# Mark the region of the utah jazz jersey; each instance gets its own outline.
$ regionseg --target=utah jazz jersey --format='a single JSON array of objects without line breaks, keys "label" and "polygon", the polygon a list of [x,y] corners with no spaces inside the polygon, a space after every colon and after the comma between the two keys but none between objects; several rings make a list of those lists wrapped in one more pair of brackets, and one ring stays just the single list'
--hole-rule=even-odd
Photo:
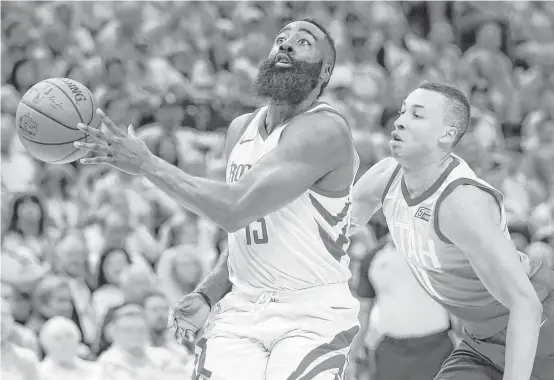
[{"label": "utah jazz jersey", "polygon": [[[500,227],[508,238],[507,218],[503,203],[503,195],[486,182],[478,178],[468,165],[460,158],[453,155],[453,161],[436,182],[420,196],[412,198],[407,191],[400,166],[396,168],[384,192],[382,200],[383,208],[391,236],[396,246],[404,255],[415,277],[424,289],[449,312],[462,320],[467,331],[475,337],[488,337],[507,327],[508,309],[497,301],[487,290],[477,275],[463,252],[441,233],[438,215],[440,204],[457,186],[464,185],[476,186],[494,196],[501,210],[501,218]],[[519,252],[522,263],[530,276],[532,268],[528,257]],[[540,295],[542,300],[547,294]]]},{"label": "utah jazz jersey", "polygon": [[[284,207],[253,222],[244,228],[233,233],[229,233],[228,241],[229,255],[228,263],[230,280],[237,289],[246,292],[298,290],[320,285],[347,282],[351,275],[349,268],[349,258],[346,252],[349,245],[347,233],[350,226],[351,198],[350,191],[352,184],[349,188],[339,192],[329,192],[321,190],[314,186]],[[265,155],[278,146],[282,132],[296,117],[277,127],[268,136],[264,124],[267,107],[262,107],[254,112],[230,155],[226,172],[226,183],[238,182],[242,176]],[[341,115],[326,103],[317,103],[305,112],[308,113],[326,112]],[[355,172],[360,161],[355,153]]]}]

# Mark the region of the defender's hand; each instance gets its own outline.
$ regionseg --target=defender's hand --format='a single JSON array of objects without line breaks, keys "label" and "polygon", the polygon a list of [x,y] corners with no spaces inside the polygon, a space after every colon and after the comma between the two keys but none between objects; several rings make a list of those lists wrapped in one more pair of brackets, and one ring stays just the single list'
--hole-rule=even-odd
[{"label": "defender's hand", "polygon": [[88,143],[74,142],[75,147],[100,153],[104,155],[91,158],[82,159],[80,163],[87,164],[107,164],[122,171],[132,175],[136,175],[140,174],[141,166],[151,155],[145,143],[136,136],[132,125],[129,125],[127,134],[123,131],[98,108],[97,113],[106,127],[111,133],[107,134],[102,131],[81,123],[76,126],[81,130],[94,137],[98,141],[93,143]]},{"label": "defender's hand", "polygon": [[195,333],[202,327],[207,319],[210,312],[210,308],[203,296],[197,293],[191,293],[186,295],[177,303],[170,306],[168,318],[168,328],[173,330],[174,336],[178,343],[183,344],[185,340],[189,342],[194,342]]}]

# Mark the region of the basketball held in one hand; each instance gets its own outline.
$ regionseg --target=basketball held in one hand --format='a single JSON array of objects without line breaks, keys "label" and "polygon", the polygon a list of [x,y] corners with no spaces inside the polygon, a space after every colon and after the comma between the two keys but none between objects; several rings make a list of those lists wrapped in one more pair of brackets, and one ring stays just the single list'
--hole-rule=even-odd
[{"label": "basketball held in one hand", "polygon": [[44,162],[55,164],[62,164],[72,162],[85,156],[89,151],[74,147],[74,141],[91,142],[93,138],[77,128],[77,123],[83,123],[97,129],[101,127],[101,121],[96,112],[96,103],[90,90],[79,82],[66,78],[50,78],[42,81],[30,88],[23,96],[17,108],[16,115],[16,127],[18,135],[23,145],[32,156]]}]

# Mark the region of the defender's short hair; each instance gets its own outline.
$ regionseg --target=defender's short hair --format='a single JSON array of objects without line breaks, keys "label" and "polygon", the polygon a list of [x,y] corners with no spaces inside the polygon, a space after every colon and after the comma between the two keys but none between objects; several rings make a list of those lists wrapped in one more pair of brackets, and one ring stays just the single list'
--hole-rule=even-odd
[{"label": "defender's short hair", "polygon": [[[327,29],[315,20],[310,18],[306,18],[301,21],[310,23],[314,25],[324,33],[325,38],[329,45],[331,49],[331,55],[330,59],[332,64],[331,63],[330,77],[332,74],[335,66],[336,60],[336,48],[334,39],[331,36]],[[318,97],[321,96],[329,81],[323,83],[320,90]]]},{"label": "defender's short hair", "polygon": [[419,85],[418,88],[439,93],[447,98],[446,105],[448,110],[447,123],[457,130],[457,134],[452,146],[456,146],[467,130],[470,119],[470,105],[466,96],[456,87],[450,84],[433,82],[430,82]]}]

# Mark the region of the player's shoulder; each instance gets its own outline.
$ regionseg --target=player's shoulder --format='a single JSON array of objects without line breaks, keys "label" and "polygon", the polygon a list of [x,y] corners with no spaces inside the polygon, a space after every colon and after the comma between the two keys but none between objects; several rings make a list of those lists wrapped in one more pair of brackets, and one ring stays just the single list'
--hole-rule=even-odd
[{"label": "player's shoulder", "polygon": [[316,125],[321,125],[325,128],[329,128],[340,131],[345,132],[350,136],[351,136],[350,128],[344,116],[339,112],[330,106],[326,104],[321,104],[321,108],[317,109],[312,112],[307,112],[302,115],[302,122],[306,122],[306,120]]},{"label": "player's shoulder", "polygon": [[370,168],[374,175],[378,177],[383,177],[389,179],[396,170],[399,170],[399,165],[397,161],[392,157],[386,157],[378,162]]},{"label": "player's shoulder", "polygon": [[349,127],[345,119],[336,112],[332,112],[332,108],[325,108],[320,111],[314,112],[306,112],[296,118],[290,123],[291,125],[285,129],[282,135],[282,140],[295,144],[306,145],[306,147],[315,147],[320,148],[325,147],[328,152],[341,151],[350,151],[349,149],[345,149],[345,147],[353,146],[352,135]]},{"label": "player's shoulder", "polygon": [[369,169],[364,174],[358,181],[366,184],[371,183],[373,187],[379,187],[384,191],[388,183],[392,178],[400,169],[398,162],[394,158],[390,157],[386,157],[378,162]]},{"label": "player's shoulder", "polygon": [[251,113],[246,113],[239,116],[232,120],[229,126],[228,133],[238,134],[240,135],[244,130],[246,128],[249,123],[248,122],[257,111],[255,111]]},{"label": "player's shoulder", "polygon": [[463,184],[456,187],[443,198],[438,211],[441,224],[441,229],[446,224],[453,223],[457,225],[463,225],[466,220],[468,224],[476,220],[491,217],[496,220],[499,216],[498,207],[498,203],[492,194],[480,187],[469,184]]}]

